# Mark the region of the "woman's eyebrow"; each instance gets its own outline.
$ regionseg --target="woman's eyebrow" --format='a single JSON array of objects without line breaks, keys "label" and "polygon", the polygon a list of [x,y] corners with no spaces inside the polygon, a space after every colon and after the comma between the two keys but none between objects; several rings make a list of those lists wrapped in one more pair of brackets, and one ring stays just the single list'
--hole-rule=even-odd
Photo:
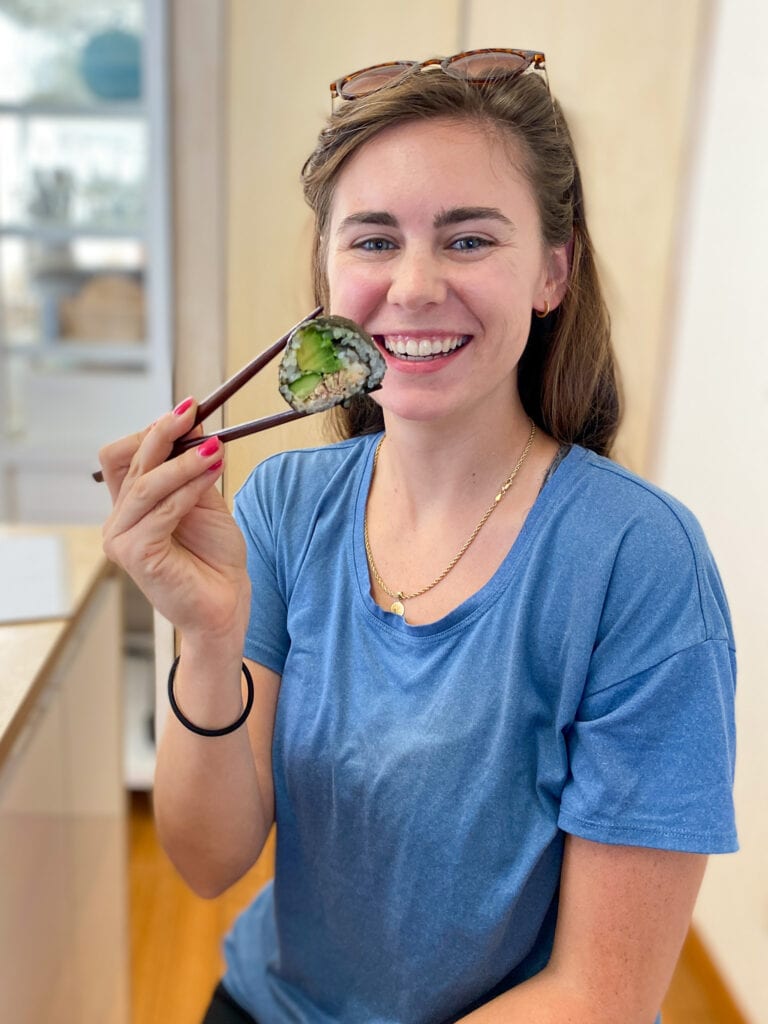
[{"label": "woman's eyebrow", "polygon": [[340,233],[350,226],[370,224],[395,228],[399,226],[396,218],[391,214],[385,211],[378,211],[372,210],[353,213],[344,218],[339,225],[336,233]]},{"label": "woman's eyebrow", "polygon": [[[441,211],[435,215],[433,223],[435,228],[440,228],[473,220],[494,220],[514,229],[514,223],[496,207],[469,206],[453,208]],[[344,218],[339,225],[337,232],[341,233],[350,226],[361,225],[374,225],[395,228],[399,228],[399,223],[396,217],[387,211],[367,210],[353,213]]]},{"label": "woman's eyebrow", "polygon": [[434,219],[434,227],[439,228],[473,220],[496,220],[514,229],[514,224],[497,208],[478,206],[471,207],[459,207],[439,212]]}]

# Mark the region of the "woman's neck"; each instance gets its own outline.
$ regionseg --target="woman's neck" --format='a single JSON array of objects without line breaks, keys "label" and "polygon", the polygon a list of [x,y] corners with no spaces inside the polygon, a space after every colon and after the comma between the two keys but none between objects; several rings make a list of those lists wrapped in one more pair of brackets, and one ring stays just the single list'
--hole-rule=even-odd
[{"label": "woman's neck", "polygon": [[[491,426],[485,418],[475,415],[470,423],[467,418],[461,420],[420,422],[385,415],[386,436],[377,465],[377,485],[415,519],[429,516],[433,510],[475,494],[492,496],[494,491],[509,475],[529,439],[531,423],[521,406]],[[541,447],[542,436],[538,435],[537,447]]]}]

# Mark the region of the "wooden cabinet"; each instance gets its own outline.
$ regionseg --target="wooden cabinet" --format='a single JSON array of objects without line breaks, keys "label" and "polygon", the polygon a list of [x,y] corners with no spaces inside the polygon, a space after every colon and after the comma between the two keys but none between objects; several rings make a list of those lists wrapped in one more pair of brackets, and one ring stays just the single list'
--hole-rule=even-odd
[{"label": "wooden cabinet", "polygon": [[14,738],[0,747],[0,983],[4,1021],[25,1024],[129,1024],[129,945],[127,869],[126,798],[122,780],[121,644],[120,586],[115,574],[100,577],[83,605],[64,623],[0,626],[0,648],[4,656],[3,699],[15,685],[14,672],[19,663],[5,631],[26,634],[30,642],[47,635],[52,649],[37,656],[44,663],[24,701],[23,716],[4,715],[4,724],[13,720]]}]

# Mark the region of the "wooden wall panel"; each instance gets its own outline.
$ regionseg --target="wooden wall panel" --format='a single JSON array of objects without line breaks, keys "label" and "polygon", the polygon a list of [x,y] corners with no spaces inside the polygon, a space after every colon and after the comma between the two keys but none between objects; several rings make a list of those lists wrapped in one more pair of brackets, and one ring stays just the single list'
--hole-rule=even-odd
[{"label": "wooden wall panel", "polygon": [[[169,14],[172,58],[170,71],[172,172],[174,299],[174,401],[192,394],[201,397],[211,392],[222,380],[226,362],[227,222],[227,110],[228,0],[171,0]],[[209,425],[221,422],[220,416],[213,416]]]},{"label": "wooden wall panel", "polygon": [[649,0],[641,5],[601,0],[579,5],[565,0],[468,0],[464,42],[470,47],[498,45],[541,49],[546,53],[551,87],[564,106],[576,141],[584,178],[588,219],[599,254],[626,391],[627,409],[618,452],[619,460],[645,473],[658,408],[659,382],[664,369],[663,350],[670,340],[677,302],[673,268],[691,144],[695,126],[697,72],[712,4],[707,0]]}]

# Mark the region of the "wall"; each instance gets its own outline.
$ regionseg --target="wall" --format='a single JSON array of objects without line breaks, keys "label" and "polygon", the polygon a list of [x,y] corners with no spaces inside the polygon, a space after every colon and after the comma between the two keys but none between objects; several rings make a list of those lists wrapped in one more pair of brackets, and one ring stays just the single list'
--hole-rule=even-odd
[{"label": "wall", "polygon": [[695,510],[704,527],[719,564],[732,609],[739,658],[738,735],[736,794],[741,850],[736,856],[712,858],[695,915],[701,934],[754,1024],[768,1021],[768,764],[764,754],[768,701],[765,684],[768,649],[765,615],[768,604],[768,478],[765,471],[765,438],[768,434],[768,338],[764,318],[768,208],[764,192],[768,147],[768,75],[762,58],[768,44],[768,9],[756,0],[731,0],[721,3],[715,31],[701,64],[707,69],[700,130],[676,266],[678,289],[663,416],[653,462],[654,476]]}]

